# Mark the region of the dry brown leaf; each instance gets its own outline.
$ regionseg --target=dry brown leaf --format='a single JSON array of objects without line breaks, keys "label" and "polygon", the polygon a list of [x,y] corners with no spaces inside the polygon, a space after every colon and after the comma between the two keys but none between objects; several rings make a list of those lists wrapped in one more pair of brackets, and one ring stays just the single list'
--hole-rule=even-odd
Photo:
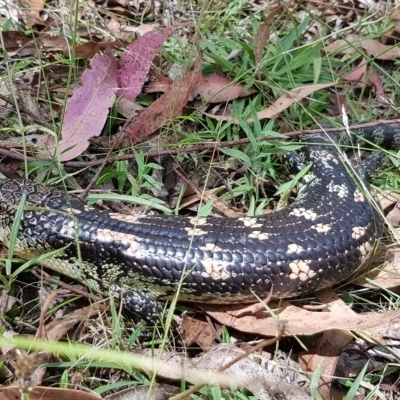
[{"label": "dry brown leaf", "polygon": [[393,208],[386,216],[386,219],[390,225],[394,228],[398,228],[400,225],[400,202],[398,202]]},{"label": "dry brown leaf", "polygon": [[110,51],[121,45],[121,43],[116,41],[110,42],[96,42],[91,41],[78,45],[75,49],[75,56],[81,58],[92,58],[93,56],[101,51],[110,50]]},{"label": "dry brown leaf", "polygon": [[396,318],[384,325],[374,329],[374,333],[377,335],[381,336],[383,339],[379,342],[386,345],[387,338],[389,343],[392,340],[400,340],[400,318]]},{"label": "dry brown leaf", "polygon": [[24,5],[23,10],[25,11],[23,14],[26,21],[25,28],[29,29],[36,24],[45,26],[47,24],[43,20],[40,14],[45,4],[45,0],[24,0]]},{"label": "dry brown leaf", "polygon": [[[29,393],[29,398],[32,400],[68,400],[72,399],[77,400],[97,400],[101,399],[101,397],[92,393],[86,392],[79,390],[69,389],[65,389],[49,387],[43,387],[38,386],[30,388]],[[22,398],[21,393],[19,387],[15,386],[9,386],[0,388],[0,400],[18,400]]]},{"label": "dry brown leaf", "polygon": [[233,82],[224,76],[219,74],[210,74],[212,75],[203,76],[201,80],[194,88],[190,96],[191,100],[200,94],[204,102],[209,103],[218,103],[231,101],[238,98],[248,96],[257,92],[255,89],[246,89],[242,84]]},{"label": "dry brown leaf", "polygon": [[[356,279],[354,282],[356,284],[364,287],[373,288],[379,287],[391,290],[395,288],[400,286],[400,253],[396,251],[391,255],[391,259],[384,262],[382,267],[380,262],[377,267],[372,266],[370,271]],[[387,258],[387,252],[383,251],[377,255],[377,259]]]},{"label": "dry brown leaf", "polygon": [[207,322],[196,319],[184,314],[182,318],[182,323],[180,328],[180,332],[184,342],[185,346],[190,347],[193,343],[197,343],[204,351],[208,351],[216,346],[216,336],[219,337],[221,332],[221,329],[216,330],[212,328],[211,324]]},{"label": "dry brown leaf", "polygon": [[[323,47],[322,50],[323,51],[328,54],[331,53],[337,53],[342,54],[353,55],[357,52],[356,47],[357,49],[360,45],[360,39],[353,36],[351,36],[346,40],[340,39],[333,42],[328,45]],[[354,47],[350,46],[348,42],[353,43]]]},{"label": "dry brown leaf", "polygon": [[219,197],[209,192],[205,192],[202,197],[203,201],[208,202],[212,201],[213,203],[213,209],[220,214],[230,218],[240,218],[245,217],[245,213],[242,212],[236,208],[233,207],[226,204],[221,200],[220,201]]},{"label": "dry brown leaf", "polygon": [[[276,118],[279,114],[293,104],[298,102],[305,98],[311,94],[316,91],[334,86],[337,83],[333,83],[319,84],[315,84],[303,86],[293,89],[289,91],[280,97],[269,107],[257,113],[257,117],[259,120],[270,119]],[[220,115],[216,115],[208,113],[203,113],[206,115],[214,119],[221,121],[231,121],[236,124],[240,123],[235,117],[231,116]],[[249,118],[246,122],[250,123],[254,122],[253,118]]]},{"label": "dry brown leaf", "polygon": [[4,48],[11,55],[28,56],[36,54],[39,52],[46,52],[50,51],[54,52],[59,51],[67,54],[69,47],[69,43],[65,38],[46,33],[36,33],[31,36],[26,35],[22,32],[16,31],[7,31],[2,33]]},{"label": "dry brown leaf", "polygon": [[46,325],[45,330],[45,336],[48,341],[57,341],[61,339],[67,332],[77,324],[90,317],[101,312],[104,306],[96,305],[81,308],[74,311],[52,321]]},{"label": "dry brown leaf", "polygon": [[[199,202],[200,198],[198,192],[197,194],[195,190],[191,190],[191,189],[190,185],[186,190],[185,195],[179,205],[179,210],[183,210],[183,209],[187,208],[193,204]],[[221,186],[208,190],[209,193],[212,194],[221,190]],[[186,196],[186,193],[190,193],[188,194]],[[194,194],[191,193],[195,192],[194,193]]]},{"label": "dry brown leaf", "polygon": [[257,67],[257,71],[256,73],[260,81],[262,78],[258,68],[261,64],[262,56],[262,52],[266,42],[269,40],[269,29],[272,22],[275,18],[283,9],[282,5],[279,5],[269,13],[265,18],[263,22],[260,26],[255,37],[254,42],[253,50],[254,54],[255,64]]},{"label": "dry brown leaf", "polygon": [[393,193],[388,191],[382,191],[374,195],[375,196],[382,210],[386,210],[391,207],[392,207],[400,201],[400,194]]},{"label": "dry brown leaf", "polygon": [[[322,398],[340,400],[343,398],[343,393],[332,387],[332,383],[338,361],[342,352],[346,345],[352,341],[353,335],[345,330],[334,329],[324,333],[313,348],[299,355],[299,361],[304,371],[310,372],[310,377],[315,370],[320,369],[320,373],[319,392]],[[340,316],[345,319],[355,317],[357,314],[342,300],[337,295],[331,288],[316,292],[316,298],[321,302],[329,306],[330,313]],[[381,336],[369,331],[370,337],[373,337],[379,341]],[[380,326],[384,325],[384,323],[377,325]]]},{"label": "dry brown leaf", "polygon": [[[241,84],[233,82],[224,76],[217,74],[211,74],[201,78],[200,82],[195,86],[189,96],[190,101],[200,94],[204,102],[209,103],[218,103],[231,101],[238,98],[248,96],[257,92],[255,89],[247,89]],[[156,76],[158,80],[150,83],[145,90],[146,93],[161,92],[167,92],[172,85],[172,81],[168,78],[158,75]]]},{"label": "dry brown leaf", "polygon": [[345,109],[346,111],[350,110],[350,109],[346,96],[338,93],[330,93],[329,98],[329,102],[330,104],[329,108],[332,114],[335,115],[340,115],[342,114],[342,110]]},{"label": "dry brown leaf", "polygon": [[337,40],[322,49],[327,53],[336,52],[349,55],[362,54],[359,51],[360,48],[364,49],[367,55],[376,59],[383,60],[392,60],[400,58],[400,48],[395,45],[384,45],[379,41],[375,39],[361,40],[359,37],[351,42],[352,46],[349,46],[349,40]]},{"label": "dry brown leaf", "polygon": [[377,99],[379,103],[384,104],[389,104],[389,98],[384,91],[383,87],[383,83],[381,78],[378,73],[375,69],[373,69],[368,76],[368,81],[371,86],[372,84],[372,86],[374,90],[377,95]]},{"label": "dry brown leaf", "polygon": [[163,383],[155,383],[150,386],[138,385],[125,389],[119,391],[105,397],[104,400],[134,400],[138,399],[155,400],[165,400],[171,398],[180,392],[179,387],[170,385]]},{"label": "dry brown leaf", "polygon": [[343,400],[343,393],[338,392],[332,388],[332,382],[338,360],[343,349],[346,345],[352,341],[353,337],[350,333],[339,330],[331,330],[333,331],[324,332],[323,336],[319,339],[314,347],[308,351],[304,352],[299,355],[299,362],[304,372],[308,372],[311,378],[312,373],[319,369],[320,369],[320,380],[318,389],[320,394],[323,399],[339,400]]},{"label": "dry brown leaf", "polygon": [[280,303],[276,302],[271,302],[268,306],[273,309],[280,307],[277,313],[277,319],[271,318],[264,318],[256,315],[236,318],[229,314],[230,311],[239,309],[237,307],[202,305],[202,308],[212,317],[225,326],[229,326],[242,332],[258,334],[264,336],[274,336],[276,333],[278,322],[283,325],[285,331],[285,335],[309,335],[334,329],[352,330],[361,329],[365,330],[371,328],[381,325],[400,315],[400,310],[395,311],[383,314],[366,315],[360,314],[353,314],[343,315],[342,313],[322,312],[312,312],[296,306],[284,300]]},{"label": "dry brown leaf", "polygon": [[15,297],[8,295],[7,291],[6,290],[2,290],[0,294],[0,315],[2,315],[10,311],[14,305],[15,304],[20,304],[20,301]]},{"label": "dry brown leaf", "polygon": [[156,29],[156,25],[142,24],[135,30],[138,35],[141,36],[145,35],[147,33],[152,31]]},{"label": "dry brown leaf", "polygon": [[371,40],[365,40],[361,42],[361,46],[366,52],[370,56],[380,60],[392,60],[400,58],[400,49],[398,46],[388,45],[383,45],[377,40],[369,39]]},{"label": "dry brown leaf", "polygon": [[144,111],[144,107],[134,101],[129,100],[123,97],[122,96],[118,102],[118,112],[128,120],[129,120],[138,116],[140,112]]},{"label": "dry brown leaf", "polygon": [[[45,326],[45,337],[48,341],[53,342],[59,341],[63,337],[64,337],[69,330],[79,323],[95,314],[97,314],[101,308],[98,304],[95,306],[90,306],[79,309],[72,312],[66,315],[61,318],[57,318]],[[46,367],[39,367],[32,374],[30,378],[31,384],[38,385],[42,384],[42,380],[44,375],[46,371]],[[42,353],[43,357],[48,357],[51,355]]]},{"label": "dry brown leaf", "polygon": [[233,207],[227,205],[215,195],[210,191],[202,191],[182,174],[177,170],[175,171],[178,175],[188,186],[188,187],[195,192],[197,197],[198,197],[198,201],[207,202],[213,201],[213,209],[218,212],[218,213],[227,217],[238,218],[244,217],[245,215],[244,213]]}]

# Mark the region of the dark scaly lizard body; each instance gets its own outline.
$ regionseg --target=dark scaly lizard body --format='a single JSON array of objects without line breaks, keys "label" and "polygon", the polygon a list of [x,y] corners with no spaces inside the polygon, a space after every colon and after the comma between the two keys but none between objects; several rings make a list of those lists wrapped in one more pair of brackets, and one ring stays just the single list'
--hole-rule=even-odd
[{"label": "dark scaly lizard body", "polygon": [[[141,317],[150,321],[157,320],[160,308],[156,300],[169,300],[175,295],[180,284],[179,300],[218,303],[251,303],[257,301],[255,296],[264,297],[272,290],[274,298],[292,297],[328,287],[345,279],[365,264],[372,254],[377,240],[382,234],[383,220],[376,208],[365,198],[358,179],[343,165],[336,147],[331,145],[329,137],[316,136],[305,139],[309,144],[304,147],[304,161],[313,163],[312,172],[308,174],[294,203],[282,210],[257,217],[234,218],[167,216],[131,216],[98,210],[87,205],[80,199],[26,180],[0,180],[0,239],[7,247],[16,211],[24,190],[27,194],[26,205],[40,208],[24,210],[14,250],[15,255],[28,259],[53,250],[65,248],[58,256],[43,260],[39,264],[81,281],[93,291],[122,298],[126,306]],[[400,141],[400,130],[398,125],[361,131],[365,138],[386,146],[398,145]],[[333,133],[330,137],[339,140]]]}]

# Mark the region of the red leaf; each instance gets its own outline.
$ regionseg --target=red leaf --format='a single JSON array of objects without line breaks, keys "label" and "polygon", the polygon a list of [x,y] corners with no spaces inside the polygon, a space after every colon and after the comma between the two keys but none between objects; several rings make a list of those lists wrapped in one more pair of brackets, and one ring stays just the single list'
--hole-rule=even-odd
[{"label": "red leaf", "polygon": [[163,43],[172,32],[172,28],[166,28],[161,31],[152,31],[147,33],[128,46],[120,58],[117,71],[118,81],[120,88],[118,95],[122,96],[130,100],[134,100],[140,93],[145,82],[154,58],[158,53]]},{"label": "red leaf", "polygon": [[72,97],[68,100],[61,133],[61,140],[57,146],[52,146],[60,155],[59,160],[64,161],[71,160],[83,153],[89,145],[89,139],[100,135],[108,115],[108,111],[113,104],[116,98],[117,85],[116,72],[116,61],[111,55],[107,54],[103,56],[97,55],[90,62],[90,69],[86,69],[82,75],[82,85],[74,90]]},{"label": "red leaf", "polygon": [[135,143],[140,142],[155,131],[163,126],[168,120],[172,119],[181,114],[183,108],[187,103],[189,97],[193,89],[199,82],[201,78],[201,74],[198,70],[189,72],[183,77],[173,82],[169,90],[138,116],[139,117],[127,126],[124,133]]}]

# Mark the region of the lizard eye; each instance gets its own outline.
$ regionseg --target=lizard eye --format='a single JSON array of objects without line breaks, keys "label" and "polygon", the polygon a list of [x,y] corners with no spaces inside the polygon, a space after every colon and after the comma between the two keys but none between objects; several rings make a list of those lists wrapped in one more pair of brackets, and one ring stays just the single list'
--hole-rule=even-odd
[{"label": "lizard eye", "polygon": [[3,214],[7,212],[7,207],[4,203],[0,203],[0,214]]}]

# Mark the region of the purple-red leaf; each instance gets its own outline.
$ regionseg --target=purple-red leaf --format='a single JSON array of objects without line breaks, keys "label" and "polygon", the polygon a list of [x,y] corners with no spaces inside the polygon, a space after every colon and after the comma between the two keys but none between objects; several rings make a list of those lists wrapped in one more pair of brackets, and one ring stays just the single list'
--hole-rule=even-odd
[{"label": "purple-red leaf", "polygon": [[82,85],[74,90],[72,97],[68,100],[61,133],[61,139],[57,146],[53,146],[53,153],[55,150],[60,154],[59,159],[63,161],[71,160],[83,153],[89,145],[89,139],[100,135],[108,115],[108,111],[113,104],[116,98],[117,85],[116,70],[116,62],[114,56],[107,54],[103,56],[97,54],[90,62],[90,68],[85,70],[81,77]]},{"label": "purple-red leaf", "polygon": [[117,74],[120,89],[118,95],[122,96],[130,100],[134,100],[141,92],[154,58],[158,53],[164,42],[172,32],[172,28],[166,28],[161,31],[152,31],[147,33],[128,46],[120,57]]},{"label": "purple-red leaf", "polygon": [[138,143],[144,140],[148,136],[153,133],[158,129],[165,125],[166,122],[181,114],[184,107],[187,103],[189,96],[193,89],[201,81],[201,74],[198,69],[187,73],[183,77],[178,79],[172,83],[168,91],[165,93],[145,110],[134,120],[130,124],[126,126],[125,131],[121,132],[131,139],[132,143]]}]

